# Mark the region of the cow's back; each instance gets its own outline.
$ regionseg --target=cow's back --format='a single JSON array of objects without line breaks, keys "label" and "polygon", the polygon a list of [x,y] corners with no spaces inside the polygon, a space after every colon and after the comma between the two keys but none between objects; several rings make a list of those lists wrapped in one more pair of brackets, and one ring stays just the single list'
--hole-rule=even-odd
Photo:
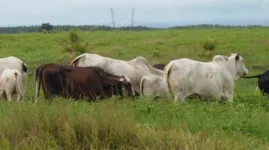
[{"label": "cow's back", "polygon": [[8,68],[11,69],[17,69],[22,73],[23,71],[22,69],[22,65],[23,61],[16,57],[10,56],[8,57],[0,58],[0,69]]},{"label": "cow's back", "polygon": [[129,63],[136,67],[138,69],[142,71],[143,71],[143,75],[149,75],[153,74],[159,76],[163,76],[163,71],[156,68],[152,67],[149,63],[144,57],[139,56],[127,62]]}]

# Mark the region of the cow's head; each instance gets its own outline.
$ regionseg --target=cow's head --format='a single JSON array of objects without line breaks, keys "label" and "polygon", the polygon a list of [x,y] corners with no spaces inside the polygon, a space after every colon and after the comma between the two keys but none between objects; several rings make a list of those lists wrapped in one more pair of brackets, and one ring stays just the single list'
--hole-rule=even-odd
[{"label": "cow's head", "polygon": [[123,86],[123,87],[127,92],[128,96],[134,96],[135,94],[134,89],[133,91],[132,85],[130,80],[127,76],[123,75],[122,77],[121,75],[120,81],[122,82]]},{"label": "cow's head", "polygon": [[228,59],[227,61],[228,65],[228,66],[230,69],[231,70],[232,70],[235,75],[235,79],[237,79],[248,74],[248,70],[245,66],[244,62],[243,61],[243,57],[239,55],[241,54],[237,53],[232,53]]}]

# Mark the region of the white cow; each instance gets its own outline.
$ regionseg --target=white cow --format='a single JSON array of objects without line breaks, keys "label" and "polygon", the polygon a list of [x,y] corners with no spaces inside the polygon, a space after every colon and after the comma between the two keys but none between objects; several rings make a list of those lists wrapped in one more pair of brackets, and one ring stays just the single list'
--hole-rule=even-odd
[{"label": "white cow", "polygon": [[243,62],[243,58],[238,54],[231,54],[230,57],[225,56],[217,55],[213,58],[212,62],[202,62],[184,58],[171,61],[165,68],[164,80],[165,80],[167,92],[171,93],[174,97],[175,102],[179,99],[184,103],[185,98],[193,94],[197,94],[203,97],[211,97],[216,99],[223,100],[233,101],[234,82],[242,76],[248,74],[248,70],[245,66]]},{"label": "white cow", "polygon": [[27,66],[23,61],[18,58],[13,56],[9,56],[9,57],[0,58],[0,71],[2,68],[2,70],[6,68],[12,69],[16,69],[19,70],[22,75],[22,79],[23,85],[22,89],[23,93],[23,98],[24,96],[25,91],[27,84],[27,80],[28,76],[27,71]]},{"label": "white cow", "polygon": [[77,66],[81,67],[94,66],[104,69],[104,71],[114,75],[119,75],[117,76],[126,75],[131,81],[131,83],[134,90],[138,93],[140,93],[140,82],[142,77],[148,75],[154,74],[161,77],[163,76],[163,71],[152,67],[146,59],[140,56],[136,58],[129,61],[115,59],[107,57],[104,57],[97,54],[93,54],[85,53],[76,57],[70,64],[72,66]]},{"label": "white cow", "polygon": [[142,78],[140,84],[140,92],[142,96],[147,96],[152,98],[155,99],[159,97],[165,97],[167,93],[166,90],[165,81],[164,83],[163,77],[161,77],[154,75],[147,75]]},{"label": "white cow", "polygon": [[7,101],[11,101],[13,98],[15,94],[16,96],[17,101],[22,100],[23,96],[23,92],[22,90],[23,86],[22,81],[22,76],[19,70],[15,69],[13,69],[5,68],[2,72],[0,76],[0,99],[2,99],[6,97],[9,100]]}]

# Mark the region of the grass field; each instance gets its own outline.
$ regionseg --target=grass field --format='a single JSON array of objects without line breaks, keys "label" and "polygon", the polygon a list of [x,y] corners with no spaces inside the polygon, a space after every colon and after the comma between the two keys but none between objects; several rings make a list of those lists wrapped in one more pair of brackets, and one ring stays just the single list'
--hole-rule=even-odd
[{"label": "grass field", "polygon": [[[4,101],[0,102],[0,149],[90,149],[197,149],[201,150],[216,149],[269,149],[269,98],[261,96],[261,94],[254,95],[257,79],[238,79],[236,86],[233,105],[222,104],[213,100],[207,101],[202,101],[198,99],[188,99],[186,104],[178,104],[162,99],[155,101],[143,98],[133,100],[129,99],[120,100],[116,97],[95,103],[89,103],[82,101],[74,102],[59,98],[55,99],[51,105],[44,102],[42,93],[38,103],[33,104],[33,80],[32,73],[35,66],[46,63],[60,63],[62,54],[60,45],[62,40],[67,38],[67,32],[45,34],[39,33],[32,33],[0,35],[0,57],[12,55],[18,57],[27,63],[29,70],[28,87],[26,92],[27,96],[24,103],[9,103]],[[269,66],[268,58],[269,54],[269,28],[246,29],[238,28],[230,29],[191,29],[135,32],[131,31],[103,31],[79,32],[80,37],[89,42],[88,52],[119,59],[129,60],[139,56],[145,57],[151,64],[158,63],[167,63],[171,60],[184,57],[205,61],[210,61],[213,57],[201,55],[203,51],[202,43],[206,40],[216,40],[216,54],[228,55],[233,52],[240,52],[249,71],[249,76],[264,72]],[[157,50],[160,57],[153,57]]]}]

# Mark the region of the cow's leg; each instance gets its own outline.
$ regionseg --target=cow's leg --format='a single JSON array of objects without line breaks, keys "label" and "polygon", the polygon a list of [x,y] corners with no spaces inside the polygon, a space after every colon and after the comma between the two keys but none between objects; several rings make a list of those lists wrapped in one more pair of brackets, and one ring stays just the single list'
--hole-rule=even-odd
[{"label": "cow's leg", "polygon": [[186,98],[191,95],[192,92],[191,91],[187,91],[183,88],[181,88],[185,86],[179,86],[174,89],[179,89],[175,91],[176,90],[172,90],[172,91],[174,94],[174,99],[175,103],[179,100],[182,102],[180,103],[184,103]]},{"label": "cow's leg", "polygon": [[49,101],[50,103],[52,101],[53,97],[53,96],[52,92],[48,91],[48,93],[44,94],[45,99]]},{"label": "cow's leg", "polygon": [[25,96],[25,89],[23,87],[22,92],[21,96],[19,93],[20,97],[20,101],[22,101],[23,103]]},{"label": "cow's leg", "polygon": [[155,96],[154,95],[153,100],[156,100],[162,97],[160,96]]},{"label": "cow's leg", "polygon": [[96,101],[96,95],[90,94],[88,97],[88,101],[91,102],[92,101]]},{"label": "cow's leg", "polygon": [[2,90],[0,90],[0,100],[4,99],[4,91]]},{"label": "cow's leg", "polygon": [[135,92],[135,96],[140,96],[140,95],[136,90]]},{"label": "cow's leg", "polygon": [[173,96],[174,96],[174,101],[176,104],[178,100],[181,100],[182,104],[185,100],[186,96],[184,96],[184,88],[183,90],[182,86],[184,87],[182,84],[181,86],[177,83],[175,83],[171,82],[170,88],[171,86],[171,91],[166,94]]},{"label": "cow's leg", "polygon": [[22,89],[21,87],[22,91],[22,95],[23,94],[21,99],[23,99],[25,95],[26,90],[24,89],[27,89],[27,83],[28,77],[28,73],[25,73],[25,71],[22,75]]},{"label": "cow's leg", "polygon": [[235,92],[231,91],[230,91],[227,97],[227,101],[229,102],[233,102],[233,93]]},{"label": "cow's leg", "polygon": [[17,102],[19,102],[21,99],[21,95],[18,93],[16,93],[17,98]]},{"label": "cow's leg", "polygon": [[176,104],[179,99],[181,102],[181,103],[185,103],[184,102],[186,98],[186,96],[185,96],[181,93],[176,93],[174,99],[174,101]]},{"label": "cow's leg", "polygon": [[12,98],[12,93],[10,91],[6,91],[7,98],[10,103]]},{"label": "cow's leg", "polygon": [[221,100],[228,101],[228,102],[232,102],[233,100],[234,88],[234,84],[227,84],[224,89],[223,88],[221,93],[220,97],[221,95]]},{"label": "cow's leg", "polygon": [[94,101],[96,101],[96,93],[95,95],[96,91],[92,90],[89,90],[88,93],[88,100],[89,102]]},{"label": "cow's leg", "polygon": [[110,92],[110,89],[102,89],[104,90],[101,89],[99,93],[100,96],[100,100],[107,99],[108,99],[108,92]]},{"label": "cow's leg", "polygon": [[44,94],[44,98],[47,100],[48,100],[50,96],[49,97],[49,93],[45,92]]}]

